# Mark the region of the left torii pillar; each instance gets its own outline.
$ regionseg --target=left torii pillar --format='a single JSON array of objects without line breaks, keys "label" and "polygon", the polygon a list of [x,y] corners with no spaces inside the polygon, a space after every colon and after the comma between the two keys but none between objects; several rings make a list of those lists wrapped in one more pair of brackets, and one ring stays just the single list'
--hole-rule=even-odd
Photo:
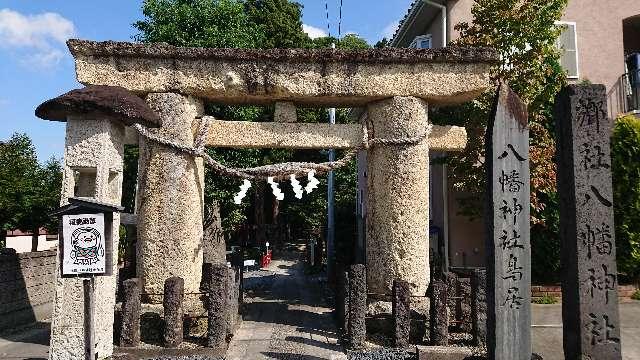
[{"label": "left torii pillar", "polygon": [[[157,116],[147,107],[143,100],[121,88],[104,86],[91,86],[86,88],[72,91],[42,104],[36,110],[36,115],[43,119],[66,122],[66,130],[61,205],[66,205],[69,197],[87,197],[102,202],[120,205],[122,190],[125,127],[135,122],[143,123],[148,126],[157,126]],[[49,359],[54,360],[84,359],[84,316],[83,283],[81,278],[62,278],[60,268],[61,253],[57,256],[55,298],[52,318]],[[113,354],[113,329],[118,257],[118,251],[112,251],[112,276],[102,276],[95,279],[94,337],[96,357],[103,360]],[[118,249],[120,217],[118,213],[113,213],[112,232],[113,249]]]}]

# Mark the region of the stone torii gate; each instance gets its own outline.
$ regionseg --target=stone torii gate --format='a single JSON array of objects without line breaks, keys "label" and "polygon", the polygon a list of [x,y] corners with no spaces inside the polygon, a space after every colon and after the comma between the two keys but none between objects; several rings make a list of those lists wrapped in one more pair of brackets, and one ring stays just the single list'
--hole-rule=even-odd
[{"label": "stone torii gate", "polygon": [[[164,44],[146,45],[129,43],[70,40],[67,44],[75,59],[78,81],[86,85],[120,86],[141,96],[160,118],[161,126],[148,132],[186,147],[194,147],[196,129],[202,120],[209,123],[206,145],[224,147],[321,149],[347,149],[361,147],[365,133],[362,125],[343,125],[284,123],[295,121],[295,106],[367,107],[368,115],[366,129],[368,138],[379,139],[417,138],[429,129],[428,105],[449,105],[471,100],[490,86],[489,69],[499,58],[491,49],[449,48],[431,50],[391,49],[361,51],[325,50],[264,50],[179,48]],[[463,127],[433,126],[430,134],[414,144],[399,145],[380,143],[368,150],[368,204],[367,227],[368,287],[375,292],[387,292],[394,278],[411,283],[413,293],[424,295],[429,282],[428,243],[428,188],[429,150],[453,151],[465,148],[467,135]],[[124,143],[140,143],[137,208],[138,222],[138,277],[142,278],[145,293],[161,293],[164,280],[171,275],[184,278],[185,292],[197,292],[201,279],[204,171],[202,160],[186,153],[181,153],[133,132],[121,125],[116,132],[106,128],[113,147],[121,154]],[[51,346],[51,359],[74,358],[65,347],[82,343],[82,330],[57,320],[82,310],[81,299],[65,291],[75,280],[58,278]],[[276,120],[285,122],[263,123],[221,121],[203,115],[203,101],[231,104],[263,105],[276,104]],[[100,359],[111,354],[115,277],[98,284],[96,290],[103,293],[104,300],[99,302],[96,334]],[[82,143],[83,130],[80,122],[68,122],[68,148]],[[122,175],[99,179],[109,184],[96,184],[95,188],[109,187],[116,195],[122,192]],[[69,195],[72,171],[65,171],[65,196]],[[65,170],[82,166],[68,163],[65,156]],[[121,160],[114,172],[121,171]]]}]

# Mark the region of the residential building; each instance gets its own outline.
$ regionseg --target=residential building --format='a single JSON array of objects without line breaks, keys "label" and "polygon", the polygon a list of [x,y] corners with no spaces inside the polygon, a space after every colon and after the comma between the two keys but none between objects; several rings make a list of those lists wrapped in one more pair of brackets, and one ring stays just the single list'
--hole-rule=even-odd
[{"label": "residential building", "polygon": [[[562,51],[561,63],[567,74],[570,82],[588,81],[607,85],[610,117],[639,109],[640,72],[634,71],[631,62],[626,63],[631,54],[640,52],[640,0],[570,0],[559,25],[564,28],[557,45]],[[484,267],[485,260],[483,219],[472,219],[460,214],[460,201],[469,195],[454,191],[447,180],[447,167],[433,162],[430,167],[430,242],[431,251],[442,256],[445,267],[454,268]],[[392,47],[436,48],[446,46],[460,36],[454,25],[463,22],[471,22],[474,0],[417,0],[410,7],[391,42]],[[359,185],[358,196],[359,200],[358,215],[360,219],[360,244],[364,241],[364,220],[366,216],[366,169],[359,165],[358,171]],[[431,153],[432,160],[445,154]],[[364,164],[362,154],[359,158],[359,164]]]},{"label": "residential building", "polygon": [[[608,91],[610,116],[614,117],[621,113],[636,111],[640,108],[637,88],[640,84],[637,66],[632,64],[640,60],[628,59],[633,54],[640,53],[640,0],[570,0],[562,18],[557,24],[563,27],[563,32],[558,41],[558,45],[563,51],[561,62],[571,82],[587,81],[606,85]],[[459,34],[454,27],[459,23],[473,21],[471,10],[475,0],[417,0],[411,6],[391,42],[392,47],[441,47],[459,38]]]}]

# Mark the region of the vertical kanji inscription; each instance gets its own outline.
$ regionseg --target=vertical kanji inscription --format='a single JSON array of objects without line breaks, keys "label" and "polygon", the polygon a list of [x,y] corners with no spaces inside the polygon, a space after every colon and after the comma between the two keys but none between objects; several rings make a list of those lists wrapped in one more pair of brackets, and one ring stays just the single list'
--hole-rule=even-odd
[{"label": "vertical kanji inscription", "polygon": [[611,124],[607,116],[606,88],[601,85],[569,85],[556,97],[555,116],[557,136],[558,188],[560,200],[560,212],[561,254],[563,266],[563,344],[565,359],[586,359],[617,360],[621,359],[618,307],[617,280],[610,151]]},{"label": "vertical kanji inscription", "polygon": [[531,267],[529,229],[530,200],[529,141],[526,107],[518,97],[507,85],[503,84],[499,88],[494,107],[493,113],[488,125],[486,139],[486,165],[488,190],[485,220],[487,229],[487,343],[489,359],[514,360],[527,360],[531,358],[530,272]]}]

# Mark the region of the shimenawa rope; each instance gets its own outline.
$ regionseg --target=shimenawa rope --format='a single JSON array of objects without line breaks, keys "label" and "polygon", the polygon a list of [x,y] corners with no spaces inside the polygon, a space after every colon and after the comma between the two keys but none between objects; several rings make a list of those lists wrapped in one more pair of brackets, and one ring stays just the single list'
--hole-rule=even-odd
[{"label": "shimenawa rope", "polygon": [[298,162],[289,162],[249,168],[238,168],[226,166],[211,157],[206,151],[206,139],[209,129],[209,122],[200,118],[199,129],[195,139],[193,147],[180,144],[154,134],[145,127],[139,124],[132,125],[141,136],[153,142],[193,156],[200,157],[215,171],[220,174],[249,180],[273,178],[277,180],[287,179],[291,175],[302,176],[313,170],[318,174],[323,174],[344,167],[355,157],[359,150],[366,149],[376,145],[390,145],[403,146],[417,144],[426,138],[432,130],[430,124],[423,133],[414,137],[391,139],[375,138],[369,139],[367,128],[363,126],[363,137],[361,145],[348,151],[337,161],[320,163]]}]

